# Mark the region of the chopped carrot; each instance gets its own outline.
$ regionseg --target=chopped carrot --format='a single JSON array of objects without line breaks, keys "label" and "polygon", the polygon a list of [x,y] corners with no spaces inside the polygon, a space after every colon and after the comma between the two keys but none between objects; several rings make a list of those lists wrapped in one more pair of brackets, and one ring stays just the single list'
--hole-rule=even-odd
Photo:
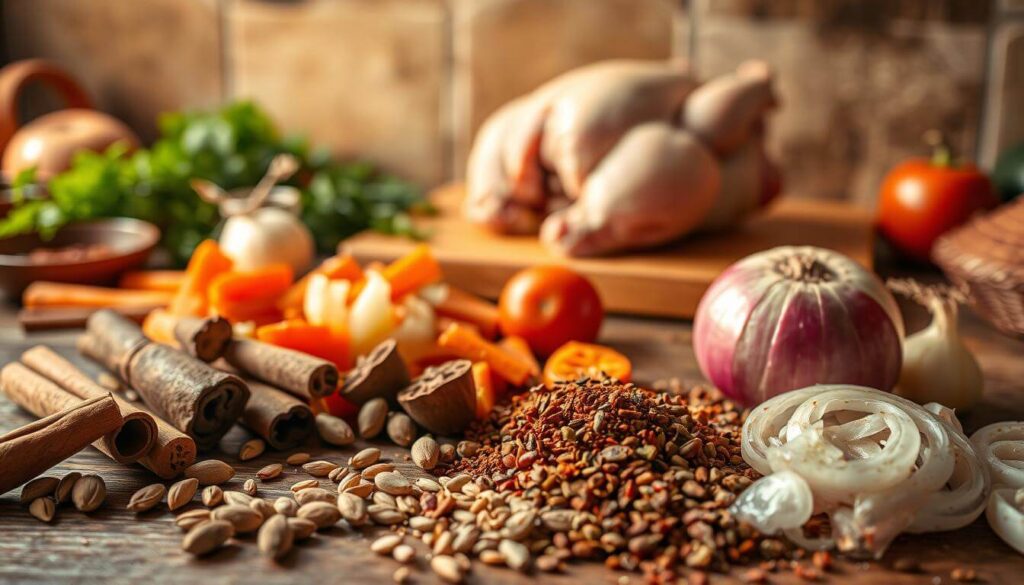
[{"label": "chopped carrot", "polygon": [[277,301],[288,289],[292,283],[292,269],[287,264],[275,264],[251,271],[232,271],[223,273],[216,277],[210,285],[208,294],[210,310],[234,322],[254,320],[261,321],[274,320],[275,315],[279,316],[280,312],[276,305]]},{"label": "chopped carrot", "polygon": [[498,393],[492,373],[489,364],[485,362],[475,362],[472,367],[472,373],[476,390],[476,418],[481,419],[486,418],[492,411],[497,399]]},{"label": "chopped carrot", "polygon": [[310,324],[302,320],[292,319],[258,327],[256,331],[256,339],[274,345],[300,351],[330,361],[343,370],[348,370],[350,362],[350,354],[348,340],[331,334],[330,328]]},{"label": "chopped carrot", "polygon": [[316,268],[311,271],[291,286],[278,302],[278,307],[287,314],[290,312],[295,315],[301,315],[301,311],[306,289],[309,283],[309,279],[315,274],[321,274],[332,280],[338,279],[349,280],[354,282],[362,279],[363,275],[362,267],[348,254],[334,256],[327,258]]},{"label": "chopped carrot", "polygon": [[177,347],[178,343],[173,332],[178,321],[178,316],[172,314],[168,311],[164,309],[155,309],[148,314],[144,320],[142,326],[143,333],[151,340],[155,342]]},{"label": "chopped carrot", "polygon": [[454,322],[449,328],[442,333],[438,340],[440,346],[451,350],[462,358],[474,361],[485,361],[500,376],[514,385],[519,386],[526,384],[531,377],[531,364],[520,356],[504,349],[484,339],[472,329]]},{"label": "chopped carrot", "polygon": [[185,272],[184,282],[178,290],[170,308],[171,313],[178,315],[205,316],[209,308],[208,297],[209,287],[218,276],[231,270],[233,263],[220,249],[217,243],[212,240],[204,240],[194,251]]},{"label": "chopped carrot", "polygon": [[449,328],[452,324],[457,323],[463,326],[471,329],[480,335],[481,332],[479,328],[476,324],[448,317],[438,316],[435,321],[435,329],[437,334],[439,335]]},{"label": "chopped carrot", "polygon": [[63,283],[44,281],[35,281],[24,290],[22,301],[26,308],[54,307],[121,308],[140,308],[165,306],[170,303],[174,295],[165,291],[130,290]]},{"label": "chopped carrot", "polygon": [[496,336],[499,328],[499,310],[493,303],[456,288],[448,286],[448,291],[444,300],[434,308],[439,315],[460,321],[471,323],[477,327],[485,338],[492,339]]},{"label": "chopped carrot", "polygon": [[186,272],[179,270],[143,270],[126,272],[120,278],[118,286],[125,289],[140,290],[150,290],[170,292],[177,292],[186,278]]},{"label": "chopped carrot", "polygon": [[393,300],[399,299],[407,294],[414,292],[424,286],[439,281],[442,277],[441,268],[427,244],[420,244],[410,252],[386,266],[381,273],[391,285],[391,295]]},{"label": "chopped carrot", "polygon": [[526,340],[518,336],[512,335],[504,338],[498,342],[498,345],[507,351],[521,357],[525,361],[529,363],[531,367],[531,376],[535,377],[540,375],[541,371],[540,365]]}]

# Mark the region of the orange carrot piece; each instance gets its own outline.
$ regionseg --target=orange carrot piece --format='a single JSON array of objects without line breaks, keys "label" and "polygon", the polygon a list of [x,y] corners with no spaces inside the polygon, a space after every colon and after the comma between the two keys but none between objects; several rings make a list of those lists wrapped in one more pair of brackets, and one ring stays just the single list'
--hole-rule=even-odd
[{"label": "orange carrot piece", "polygon": [[179,270],[143,270],[141,271],[132,271],[124,273],[120,279],[118,286],[125,289],[142,290],[152,290],[170,292],[177,292],[186,278],[186,272]]},{"label": "orange carrot piece", "polygon": [[274,345],[300,351],[330,361],[343,370],[348,369],[350,364],[350,350],[347,338],[333,335],[327,327],[313,325],[299,319],[291,319],[258,327],[256,331],[256,339]]},{"label": "orange carrot piece", "polygon": [[[278,302],[278,307],[286,314],[291,313],[295,315],[301,314],[301,308],[310,277],[315,274],[322,274],[333,280],[338,278],[355,282],[363,278],[363,271],[354,258],[347,254],[327,258],[316,268],[311,271],[291,286]],[[299,309],[298,314],[293,309]]]},{"label": "orange carrot piece", "polygon": [[460,321],[471,323],[477,327],[485,338],[492,339],[496,336],[499,328],[499,312],[497,306],[490,302],[465,291],[449,286],[447,295],[443,301],[434,308],[439,315]]},{"label": "orange carrot piece", "polygon": [[531,378],[531,364],[519,356],[485,340],[473,329],[454,323],[442,333],[438,340],[440,346],[451,350],[462,358],[474,361],[486,361],[497,374],[514,385],[519,386],[524,385]]},{"label": "orange carrot piece", "polygon": [[28,286],[23,293],[23,305],[28,308],[53,307],[123,308],[161,307],[170,303],[174,295],[165,291],[130,290],[44,281],[36,281]]},{"label": "orange carrot piece", "polygon": [[155,309],[149,313],[143,321],[142,328],[144,335],[155,342],[177,347],[178,343],[173,332],[178,321],[178,316],[172,314],[168,311],[164,309]]},{"label": "orange carrot piece", "polygon": [[382,274],[390,284],[392,299],[395,300],[415,291],[424,286],[441,280],[442,276],[440,265],[434,257],[428,245],[422,243],[407,254],[388,265],[382,270]]},{"label": "orange carrot piece", "polygon": [[492,411],[497,399],[498,393],[494,383],[490,366],[487,362],[475,362],[472,367],[472,373],[476,391],[476,418],[481,419],[486,418]]},{"label": "orange carrot piece", "polygon": [[452,324],[457,323],[463,326],[471,329],[477,333],[483,335],[476,324],[448,317],[438,316],[435,321],[435,332],[439,335],[449,328]]},{"label": "orange carrot piece", "polygon": [[216,242],[212,240],[205,240],[195,249],[187,267],[184,281],[178,290],[170,309],[172,314],[179,315],[204,316],[208,313],[208,289],[216,277],[231,270],[233,263],[220,249]]},{"label": "orange carrot piece", "polygon": [[226,272],[217,276],[210,285],[208,293],[210,310],[232,321],[242,321],[253,320],[266,322],[281,314],[276,303],[292,284],[292,269],[286,264],[276,264],[252,271],[236,271]]},{"label": "orange carrot piece", "polygon": [[531,376],[535,377],[540,375],[541,371],[540,365],[528,343],[521,337],[513,335],[504,338],[498,342],[498,345],[507,351],[520,357],[531,366]]}]

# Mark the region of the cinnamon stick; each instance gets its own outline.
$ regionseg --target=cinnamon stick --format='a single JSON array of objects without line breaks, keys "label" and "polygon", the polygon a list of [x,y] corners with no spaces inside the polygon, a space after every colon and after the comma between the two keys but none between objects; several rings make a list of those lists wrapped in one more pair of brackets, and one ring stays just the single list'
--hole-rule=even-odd
[{"label": "cinnamon stick", "polygon": [[68,458],[103,436],[121,427],[122,419],[116,403],[110,394],[84,401],[68,396],[66,408],[6,434],[0,437],[0,490],[0,495],[38,476],[48,469]]},{"label": "cinnamon stick", "polygon": [[295,397],[263,383],[246,379],[251,395],[243,413],[242,424],[267,441],[270,446],[278,450],[286,450],[300,445],[314,430],[314,417],[312,411],[308,405]]},{"label": "cinnamon stick", "polygon": [[237,339],[225,350],[224,359],[234,367],[248,375],[305,400],[309,401],[329,395],[336,391],[340,377],[337,367],[329,361],[301,352],[253,340]]},{"label": "cinnamon stick", "polygon": [[[46,417],[72,406],[80,401],[80,397],[68,391],[19,362],[10,362],[0,372],[0,383],[4,392],[12,401],[39,418]],[[116,429],[107,433],[94,443],[95,447],[110,458],[120,463],[133,463],[145,454],[152,445],[156,433],[150,425],[152,420],[143,420],[137,415],[130,418],[124,417],[122,412],[123,424]],[[105,396],[110,392],[102,391],[90,397]]]},{"label": "cinnamon stick", "polygon": [[[150,445],[138,459],[139,463],[160,477],[167,479],[174,478],[195,461],[196,445],[191,438],[175,429],[166,422],[134,404],[115,396],[116,401],[125,421],[122,433],[128,428],[130,421],[138,421],[146,427],[145,431],[150,435]],[[86,399],[107,394],[108,390],[101,386],[69,361],[48,347],[40,345],[32,348],[22,354],[21,361],[35,371],[79,398]]]},{"label": "cinnamon stick", "polygon": [[118,374],[122,381],[135,390],[154,413],[168,421],[176,428],[192,437],[200,450],[214,447],[240,416],[249,397],[249,391],[244,382],[236,376],[217,370],[207,364],[173,348],[149,341],[138,326],[112,311],[103,310],[92,315],[87,324],[87,333],[79,338],[78,347],[83,354],[99,362]]},{"label": "cinnamon stick", "polygon": [[164,309],[153,310],[146,318],[142,327],[143,333],[153,341],[177,347],[189,355],[208,363],[218,359],[231,341],[233,331],[230,323],[222,317],[214,316],[204,318],[176,315]]}]

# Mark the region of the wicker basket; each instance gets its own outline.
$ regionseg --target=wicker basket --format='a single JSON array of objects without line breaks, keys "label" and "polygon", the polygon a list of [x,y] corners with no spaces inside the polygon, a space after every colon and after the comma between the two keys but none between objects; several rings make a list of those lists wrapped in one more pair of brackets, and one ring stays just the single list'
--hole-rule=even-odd
[{"label": "wicker basket", "polygon": [[965,225],[940,238],[933,249],[933,258],[952,282],[966,292],[972,309],[1000,330],[1013,335],[1024,336],[1024,196],[989,213],[975,218]]}]

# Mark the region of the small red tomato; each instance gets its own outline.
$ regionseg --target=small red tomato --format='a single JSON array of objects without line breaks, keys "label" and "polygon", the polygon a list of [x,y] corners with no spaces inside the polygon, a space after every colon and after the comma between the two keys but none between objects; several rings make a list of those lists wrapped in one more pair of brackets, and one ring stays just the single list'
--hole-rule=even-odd
[{"label": "small red tomato", "polygon": [[533,351],[543,356],[549,355],[568,341],[590,342],[596,339],[604,316],[604,310],[596,290],[586,278],[568,268],[557,266],[541,266],[522,270],[507,282],[499,298],[500,328],[506,336],[516,335],[525,339]]},{"label": "small red tomato", "polygon": [[929,262],[932,245],[942,234],[963,223],[979,210],[991,207],[998,203],[992,184],[986,176],[971,164],[951,165],[949,149],[938,143],[933,160],[911,159],[893,168],[884,179],[879,195],[877,224],[880,231],[900,252],[913,259]]}]

